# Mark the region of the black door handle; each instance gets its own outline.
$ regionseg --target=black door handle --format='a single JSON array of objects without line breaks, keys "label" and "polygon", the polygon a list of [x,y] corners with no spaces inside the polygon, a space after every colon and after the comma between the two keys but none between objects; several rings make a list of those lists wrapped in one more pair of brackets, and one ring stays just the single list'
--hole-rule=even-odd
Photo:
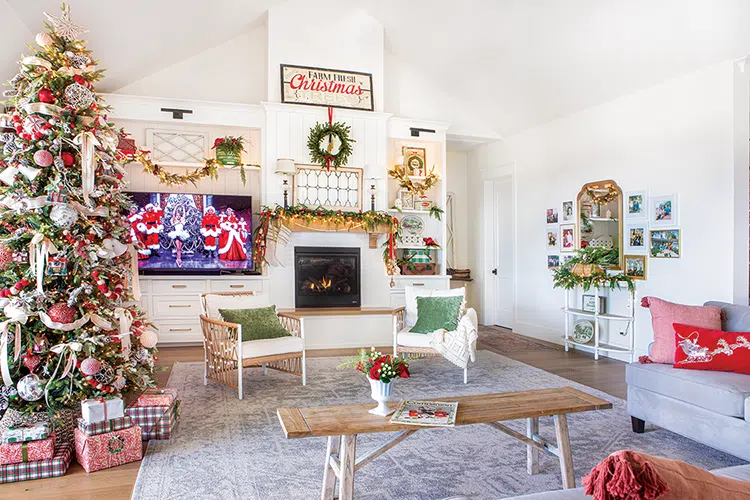
[{"label": "black door handle", "polygon": [[491,271],[493,275],[497,275],[498,273],[497,274],[497,270],[496,268]]}]

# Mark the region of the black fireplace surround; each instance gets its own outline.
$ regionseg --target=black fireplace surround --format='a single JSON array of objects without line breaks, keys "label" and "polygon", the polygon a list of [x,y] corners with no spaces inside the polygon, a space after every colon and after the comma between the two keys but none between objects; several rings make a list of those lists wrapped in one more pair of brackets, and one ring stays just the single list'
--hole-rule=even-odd
[{"label": "black fireplace surround", "polygon": [[295,307],[301,308],[318,307],[361,307],[360,280],[361,276],[360,265],[360,248],[332,247],[295,247]]}]

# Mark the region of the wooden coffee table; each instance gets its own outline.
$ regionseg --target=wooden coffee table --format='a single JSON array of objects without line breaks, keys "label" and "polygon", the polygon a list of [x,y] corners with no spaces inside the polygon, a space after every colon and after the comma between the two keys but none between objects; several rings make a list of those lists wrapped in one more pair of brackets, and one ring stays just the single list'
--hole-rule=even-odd
[{"label": "wooden coffee table", "polygon": [[[518,392],[435,398],[440,401],[459,401],[455,425],[486,424],[522,442],[527,445],[527,473],[537,474],[539,452],[542,451],[559,458],[563,488],[575,488],[575,481],[566,414],[613,408],[611,403],[569,387]],[[390,424],[390,418],[373,415],[368,412],[374,404],[303,408],[281,408],[276,411],[287,438],[328,437],[322,492],[322,500],[333,500],[337,478],[340,482],[340,500],[350,500],[354,498],[354,477],[357,470],[418,430],[430,429],[430,427]],[[356,440],[358,434],[396,432],[396,434],[376,448],[356,458]],[[538,417],[553,416],[556,434],[556,445],[540,436]],[[506,427],[501,421],[527,419],[526,435]],[[392,402],[388,405],[395,408],[399,402]]]}]

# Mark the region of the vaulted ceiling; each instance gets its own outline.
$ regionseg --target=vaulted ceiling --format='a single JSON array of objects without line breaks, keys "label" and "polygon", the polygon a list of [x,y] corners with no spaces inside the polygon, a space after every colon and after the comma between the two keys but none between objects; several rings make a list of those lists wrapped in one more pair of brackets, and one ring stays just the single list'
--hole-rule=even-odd
[{"label": "vaulted ceiling", "polygon": [[[386,74],[391,89],[416,83],[396,68],[407,66],[431,82],[450,102],[434,102],[433,113],[454,116],[457,110],[440,107],[459,106],[461,115],[487,125],[493,134],[506,135],[601,103],[714,63],[750,55],[750,0],[489,0],[342,0],[342,5],[358,5],[384,25],[387,55],[401,63],[385,67],[397,69]],[[220,45],[262,25],[266,10],[285,0],[131,0],[124,2],[93,0],[70,0],[75,21],[92,29],[85,38],[108,71],[100,90],[115,91],[169,66]],[[59,0],[0,0],[0,14],[4,27],[0,58],[0,77],[6,79],[14,74],[18,58],[43,24],[42,12],[59,13]],[[221,100],[221,96],[206,95],[206,100]]]}]

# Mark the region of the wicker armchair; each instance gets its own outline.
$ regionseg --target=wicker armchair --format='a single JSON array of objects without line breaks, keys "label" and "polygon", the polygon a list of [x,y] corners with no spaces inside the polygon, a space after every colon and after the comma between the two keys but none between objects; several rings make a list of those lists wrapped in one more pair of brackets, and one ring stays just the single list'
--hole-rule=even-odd
[{"label": "wicker armchair", "polygon": [[306,385],[306,358],[304,342],[304,320],[281,313],[277,314],[281,325],[293,336],[278,338],[257,340],[242,342],[242,325],[221,321],[217,308],[246,308],[254,305],[250,300],[256,292],[218,292],[201,294],[201,326],[204,338],[204,385],[208,384],[209,379],[238,390],[239,400],[243,399],[242,368],[263,366],[265,375],[270,368],[301,376],[303,385]]},{"label": "wicker armchair", "polygon": [[[425,334],[409,333],[409,327],[406,323],[407,307],[402,307],[392,310],[393,332],[393,348],[394,356],[405,354],[416,357],[442,356],[440,353],[430,346],[431,335]],[[467,309],[464,314],[469,315],[476,328],[476,312],[472,309]],[[464,384],[468,384],[468,367],[464,369]],[[407,298],[407,306],[410,302]],[[412,312],[416,315],[416,309]],[[458,289],[456,291],[458,295]]]}]

